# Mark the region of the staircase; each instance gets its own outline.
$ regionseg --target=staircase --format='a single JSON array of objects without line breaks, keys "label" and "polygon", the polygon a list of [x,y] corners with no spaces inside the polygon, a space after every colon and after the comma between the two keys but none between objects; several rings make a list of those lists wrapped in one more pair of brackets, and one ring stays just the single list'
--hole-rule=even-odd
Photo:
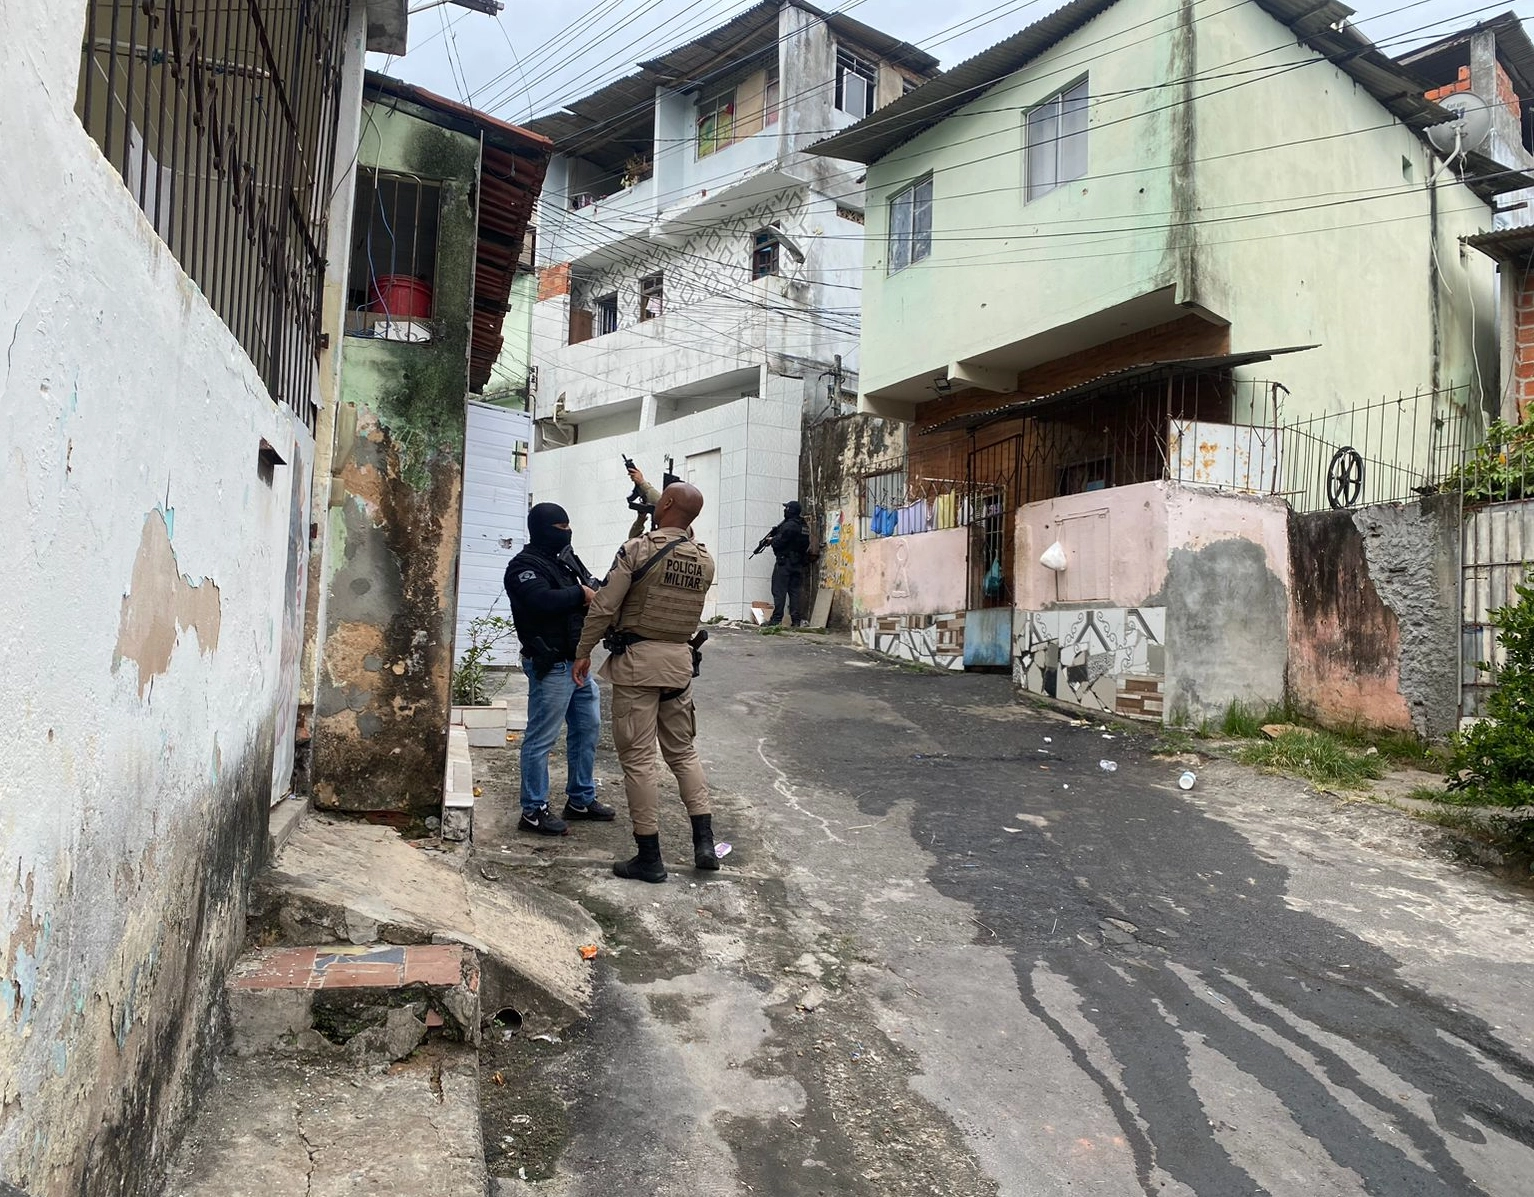
[{"label": "staircase", "polygon": [[228,974],[225,1051],[170,1171],[167,1197],[316,1197],[322,1194],[386,1194],[402,1197],[483,1197],[488,1185],[480,1127],[478,1043],[484,1023],[510,1008],[526,1034],[555,1030],[587,1015],[592,981],[578,947],[600,941],[600,930],[581,909],[531,886],[485,880],[474,866],[472,848],[409,843],[390,829],[316,816],[290,817],[279,854],[258,879],[251,901],[249,947]]}]

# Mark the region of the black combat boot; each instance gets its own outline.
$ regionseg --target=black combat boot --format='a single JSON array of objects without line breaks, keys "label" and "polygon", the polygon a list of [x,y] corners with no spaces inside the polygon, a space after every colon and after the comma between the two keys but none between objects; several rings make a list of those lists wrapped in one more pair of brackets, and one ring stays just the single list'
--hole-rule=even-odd
[{"label": "black combat boot", "polygon": [[702,870],[718,870],[721,866],[716,852],[710,814],[691,816],[695,868]]},{"label": "black combat boot", "polygon": [[668,878],[662,860],[658,834],[634,836],[638,850],[636,856],[627,861],[614,862],[613,873],[620,878],[641,880],[652,883],[662,883]]}]

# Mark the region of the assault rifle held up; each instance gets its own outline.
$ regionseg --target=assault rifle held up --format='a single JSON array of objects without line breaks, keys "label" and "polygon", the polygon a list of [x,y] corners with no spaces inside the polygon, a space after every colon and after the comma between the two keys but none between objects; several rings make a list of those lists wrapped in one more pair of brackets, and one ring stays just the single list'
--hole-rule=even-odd
[{"label": "assault rifle held up", "polygon": [[[648,499],[645,485],[641,480],[643,476],[633,459],[625,454],[623,458],[625,468],[632,478],[638,473],[639,477],[634,479],[634,485],[627,499],[627,507],[636,514],[634,525],[630,532],[630,538],[642,535],[646,521],[652,521],[655,511],[655,504]],[[672,472],[674,459],[666,457],[661,491],[681,479]]]}]

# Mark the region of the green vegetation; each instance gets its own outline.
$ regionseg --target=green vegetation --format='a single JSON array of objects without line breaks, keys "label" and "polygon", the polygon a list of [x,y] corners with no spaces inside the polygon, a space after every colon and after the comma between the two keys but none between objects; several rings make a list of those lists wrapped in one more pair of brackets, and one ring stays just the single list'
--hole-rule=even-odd
[{"label": "green vegetation", "polygon": [[1477,446],[1469,460],[1448,475],[1443,484],[1443,490],[1459,490],[1465,503],[1514,500],[1534,496],[1534,425],[1524,424],[1515,426],[1497,419],[1489,426],[1485,439]]},{"label": "green vegetation", "polygon": [[511,619],[503,616],[485,615],[470,621],[468,626],[470,645],[461,657],[452,674],[451,691],[453,704],[461,706],[485,705],[489,700],[486,690],[487,672],[487,661],[496,647],[514,633],[515,627]]},{"label": "green vegetation", "polygon": [[1292,713],[1281,705],[1270,705],[1262,712],[1239,701],[1233,701],[1227,708],[1220,725],[1220,731],[1226,737],[1236,739],[1253,739],[1261,736],[1263,726],[1271,724],[1284,724],[1292,721]]},{"label": "green vegetation", "polygon": [[1517,807],[1534,804],[1534,587],[1527,583],[1516,586],[1517,601],[1492,613],[1491,619],[1506,657],[1498,675],[1498,686],[1488,698],[1486,717],[1454,737],[1448,769],[1448,792],[1440,800],[1480,806]]},{"label": "green vegetation", "polygon": [[1349,789],[1364,788],[1366,782],[1384,776],[1379,756],[1370,756],[1356,751],[1339,737],[1325,732],[1294,729],[1283,732],[1276,739],[1251,744],[1240,751],[1238,758],[1242,763],[1272,770],[1296,774],[1317,785]]}]

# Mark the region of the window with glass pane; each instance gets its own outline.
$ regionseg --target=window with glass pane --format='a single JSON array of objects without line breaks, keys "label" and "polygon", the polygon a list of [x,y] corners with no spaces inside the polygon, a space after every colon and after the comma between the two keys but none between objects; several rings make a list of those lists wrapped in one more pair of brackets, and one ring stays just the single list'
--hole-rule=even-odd
[{"label": "window with glass pane", "polygon": [[1083,80],[1028,112],[1025,121],[1026,171],[1026,200],[1032,201],[1075,179],[1084,177],[1087,170],[1088,84]]},{"label": "window with glass pane", "polygon": [[776,63],[767,67],[764,91],[764,125],[771,125],[777,123],[779,116],[779,106],[781,93],[780,78],[780,68]]},{"label": "window with glass pane", "polygon": [[933,181],[930,176],[898,192],[891,200],[888,245],[888,272],[892,274],[930,256],[932,243]]},{"label": "window with glass pane", "polygon": [[839,110],[859,118],[869,115],[874,109],[875,94],[878,71],[877,65],[861,59],[849,51],[838,48],[837,55],[835,104]]},{"label": "window with glass pane", "polygon": [[597,335],[605,335],[616,331],[618,327],[618,297],[616,292],[596,299],[597,323]]},{"label": "window with glass pane", "polygon": [[697,157],[701,158],[712,154],[732,144],[734,129],[734,92],[732,88],[699,103],[697,119]]},{"label": "window with glass pane", "polygon": [[779,274],[780,253],[778,240],[772,233],[763,231],[755,233],[750,277],[754,280]]}]

